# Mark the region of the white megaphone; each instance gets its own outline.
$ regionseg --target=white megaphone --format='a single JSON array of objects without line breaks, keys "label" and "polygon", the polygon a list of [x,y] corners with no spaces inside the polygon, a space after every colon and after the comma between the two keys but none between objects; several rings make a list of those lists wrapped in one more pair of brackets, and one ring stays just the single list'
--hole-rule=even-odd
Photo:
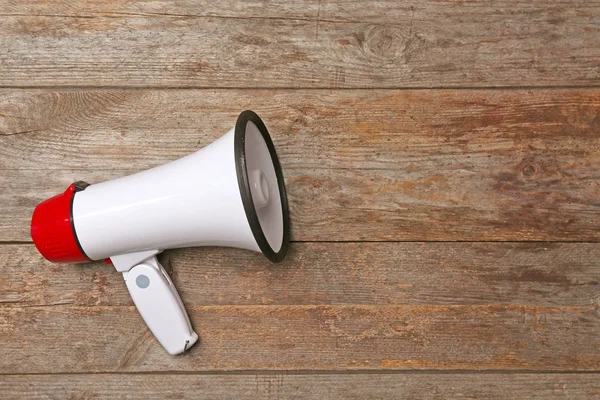
[{"label": "white megaphone", "polygon": [[37,205],[32,217],[31,234],[36,247],[45,258],[53,262],[77,262],[108,259],[123,276],[134,302],[147,325],[165,349],[171,354],[183,353],[198,340],[175,287],[155,256],[165,249],[193,246],[229,246],[261,252],[271,261],[278,262],[285,257],[289,243],[289,215],[285,186],[280,164],[268,132],[262,120],[252,111],[244,111],[238,117],[236,127],[208,146],[192,154],[167,164],[129,176],[93,185],[81,181],[72,185],[62,194],[51,198]]}]

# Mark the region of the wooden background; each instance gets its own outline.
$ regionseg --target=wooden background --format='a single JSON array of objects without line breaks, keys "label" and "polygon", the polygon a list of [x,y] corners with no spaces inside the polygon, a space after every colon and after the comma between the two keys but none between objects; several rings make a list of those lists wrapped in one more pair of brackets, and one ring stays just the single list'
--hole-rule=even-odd
[{"label": "wooden background", "polygon": [[[190,399],[369,398],[600,398],[600,4],[596,1],[392,1],[308,0],[192,1],[129,0],[97,1],[0,0],[0,397],[45,399],[148,398]],[[270,129],[284,169],[292,216],[292,250],[283,264],[271,265],[260,255],[233,249],[196,248],[166,251],[161,256],[180,292],[202,341],[181,357],[168,356],[148,331],[132,303],[120,275],[105,264],[57,265],[44,261],[30,242],[29,223],[34,206],[80,178],[94,184],[168,162],[205,146],[231,128],[240,110],[255,109]]]}]

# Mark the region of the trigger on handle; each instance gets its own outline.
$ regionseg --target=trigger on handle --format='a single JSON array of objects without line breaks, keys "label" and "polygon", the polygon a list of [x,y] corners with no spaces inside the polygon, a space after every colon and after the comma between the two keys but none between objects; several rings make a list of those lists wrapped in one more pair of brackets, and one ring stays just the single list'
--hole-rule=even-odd
[{"label": "trigger on handle", "polygon": [[198,335],[194,332],[184,306],[176,289],[158,260],[153,256],[130,269],[124,276],[128,289],[137,308],[147,325],[164,348],[171,354],[180,354],[188,350],[198,339]]}]

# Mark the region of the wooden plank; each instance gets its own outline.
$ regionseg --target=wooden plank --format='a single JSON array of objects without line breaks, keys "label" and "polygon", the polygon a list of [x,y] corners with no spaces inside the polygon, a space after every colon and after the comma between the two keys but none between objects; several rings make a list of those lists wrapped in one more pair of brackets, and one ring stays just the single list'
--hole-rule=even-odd
[{"label": "wooden plank", "polygon": [[122,0],[111,2],[73,4],[67,1],[17,2],[1,0],[0,85],[14,86],[65,85],[183,87],[425,87],[451,87],[545,85],[598,85],[600,45],[600,6],[595,2],[559,2],[547,0],[456,3],[452,1],[412,2],[377,1],[368,3],[331,1],[267,2],[202,2],[199,6],[190,0],[174,2]]},{"label": "wooden plank", "polygon": [[[262,255],[237,249],[193,248],[167,251],[158,257],[170,273],[186,305],[268,305],[371,304],[417,305],[422,304],[472,305],[580,306],[600,303],[598,288],[600,280],[600,244],[514,243],[294,243],[287,259],[281,264],[270,264]],[[81,306],[133,305],[121,275],[102,262],[77,265],[57,265],[44,261],[32,245],[0,245],[0,304],[15,307],[66,304]]]},{"label": "wooden plank", "polygon": [[196,399],[321,399],[351,399],[362,400],[388,398],[433,399],[466,399],[483,398],[492,400],[509,398],[538,400],[565,399],[600,399],[600,374],[530,374],[522,373],[514,374],[432,373],[382,374],[305,374],[300,375],[278,374],[269,375],[251,374],[247,375],[143,374],[62,375],[0,376],[0,393],[5,400],[21,399],[25,392],[29,399],[111,399],[121,398],[146,400],[151,398]]},{"label": "wooden plank", "polygon": [[[550,178],[561,167],[573,178],[589,178],[590,169],[598,170],[600,141],[600,89],[499,90],[174,90],[25,90],[0,89],[0,169],[146,169],[184,156],[208,144],[234,127],[237,116],[243,109],[252,109],[258,112],[271,132],[283,165],[287,168],[387,169],[422,178],[433,175],[433,167],[442,175],[457,171],[503,174],[525,172],[527,178]],[[525,171],[513,169],[528,166],[534,167]],[[562,165],[575,159],[580,163]]]},{"label": "wooden plank", "polygon": [[[286,169],[295,168],[385,169],[399,171],[409,179],[462,172],[466,175],[477,173],[477,180],[489,180],[491,174],[525,174],[529,181],[548,179],[547,183],[558,184],[562,173],[572,179],[592,178],[600,163],[600,89],[557,90],[333,90],[22,90],[0,89],[0,169],[146,169],[184,156],[210,143],[232,128],[239,113],[245,109],[253,109],[261,115],[271,132],[283,165]],[[505,183],[506,178],[493,183]]]},{"label": "wooden plank", "polygon": [[91,307],[50,306],[46,307],[0,307],[0,329],[3,339],[0,348],[0,374],[135,371],[221,371],[244,370],[405,370],[418,369],[441,370],[563,370],[596,371],[600,368],[600,319],[597,306],[565,307],[482,306],[238,306],[188,307],[190,318],[202,340],[184,357],[169,357],[147,329],[134,307]]},{"label": "wooden plank", "polygon": [[5,217],[0,220],[0,241],[29,240],[28,224],[33,207],[40,201],[61,191],[74,180],[84,179],[92,183],[124,175],[176,159],[206,145],[231,128],[240,109],[256,108],[271,130],[284,167],[290,199],[294,240],[540,240],[597,241],[600,237],[600,183],[600,90],[472,91],[296,91],[219,91],[189,90],[147,91],[143,90],[89,91],[3,90],[0,99],[0,169],[11,170],[0,176],[0,208]]}]

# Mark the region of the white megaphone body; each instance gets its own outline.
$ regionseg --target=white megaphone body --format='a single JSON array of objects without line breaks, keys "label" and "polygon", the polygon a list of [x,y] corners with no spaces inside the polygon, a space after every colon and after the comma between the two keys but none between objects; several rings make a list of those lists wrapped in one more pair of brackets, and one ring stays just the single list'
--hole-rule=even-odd
[{"label": "white megaphone body", "polygon": [[128,289],[141,315],[154,335],[170,354],[179,354],[191,347],[198,339],[179,296],[168,275],[155,257],[164,249],[194,246],[229,246],[261,252],[272,262],[281,261],[286,254],[289,242],[289,215],[283,175],[272,141],[264,124],[253,111],[244,111],[239,116],[234,129],[199,151],[167,164],[129,176],[93,185],[82,182],[73,183],[64,193],[38,204],[33,214],[31,232],[35,245],[45,258],[54,262],[74,262],[109,259],[116,269],[123,274]]}]

